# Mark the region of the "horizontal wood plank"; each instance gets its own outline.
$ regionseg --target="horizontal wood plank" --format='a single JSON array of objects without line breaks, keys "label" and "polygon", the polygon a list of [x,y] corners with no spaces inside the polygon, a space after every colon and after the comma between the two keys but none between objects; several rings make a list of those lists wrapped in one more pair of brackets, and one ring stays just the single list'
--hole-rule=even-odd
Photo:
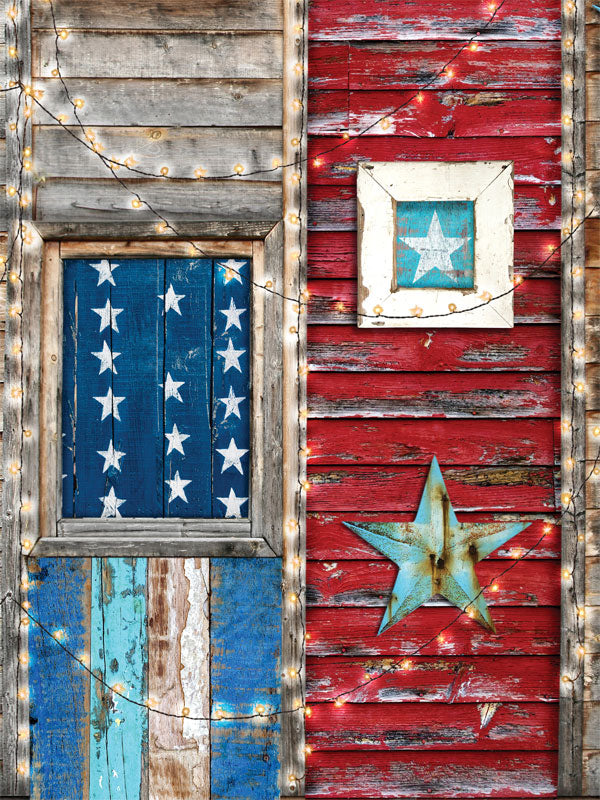
[{"label": "horizontal wood plank", "polygon": [[[72,98],[82,98],[85,104],[78,112],[83,125],[156,126],[187,126],[190,121],[190,109],[201,109],[201,121],[203,125],[250,127],[254,125],[278,126],[282,125],[282,85],[280,80],[266,79],[179,79],[155,81],[140,79],[86,79],[73,78],[64,80]],[[42,90],[41,104],[55,115],[64,114],[68,124],[76,123],[72,107],[67,101],[59,78],[39,79],[35,81],[36,87]],[[34,120],[41,124],[56,124],[43,108],[36,105]]]},{"label": "horizontal wood plank", "polygon": [[[104,0],[100,3],[82,3],[78,0],[56,0],[53,4],[57,27],[95,29],[182,30],[226,30],[230,29],[279,30],[283,24],[281,0],[228,0],[226,19],[221,0],[205,0],[201,3],[190,5],[179,0],[161,0],[159,7],[141,0],[130,0],[125,4],[117,0]],[[32,3],[33,14],[32,23],[34,28],[52,29],[53,21],[49,6],[43,3]]]},{"label": "horizontal wood plank", "polygon": [[[307,605],[313,607],[386,607],[398,572],[398,567],[391,561],[374,561],[340,560],[335,562],[309,561],[307,565],[307,582],[306,597]],[[484,588],[484,596],[488,606],[558,606],[560,602],[560,563],[557,559],[537,561],[533,571],[530,563],[525,559],[504,575],[500,575],[507,566],[506,561],[489,557],[475,565],[481,587],[495,585],[496,589]],[[439,598],[429,600],[425,605],[431,606],[448,604]]]},{"label": "horizontal wood plank", "polygon": [[449,465],[477,465],[485,466],[514,464],[547,465],[559,463],[558,434],[558,421],[546,420],[468,420],[400,420],[312,419],[309,426],[308,437],[309,454],[308,461],[310,465],[363,464],[429,464],[434,454],[442,467]]},{"label": "horizontal wood plank", "polygon": [[459,0],[459,2],[423,0],[416,5],[408,4],[402,0],[389,0],[383,8],[374,0],[357,0],[353,5],[351,14],[344,0],[315,0],[311,7],[312,16],[309,37],[318,40],[385,40],[394,39],[407,40],[468,39],[477,31],[481,31],[481,39],[556,40],[560,39],[560,16],[558,3],[548,4],[540,0],[531,0],[526,4],[515,5],[507,3],[499,10],[492,23],[483,31],[483,26],[491,18],[492,12],[487,5],[475,0]]},{"label": "horizontal wood plank", "polygon": [[142,540],[138,537],[101,537],[73,537],[38,538],[33,552],[36,557],[48,556],[57,557],[176,557],[186,558],[237,557],[245,558],[256,557],[274,557],[275,555],[264,539],[250,539],[241,537],[221,538],[217,537],[195,538],[174,537],[170,538],[160,537]]},{"label": "horizontal wood plank", "polygon": [[[355,281],[329,280],[311,281],[307,284],[311,294],[308,309],[308,324],[334,324],[357,325],[356,308],[357,285]],[[524,282],[516,287],[513,293],[514,303],[514,320],[516,324],[559,323],[561,314],[560,299],[560,285],[558,280],[546,280],[541,277],[526,277]],[[543,268],[539,268],[537,273],[533,267],[531,275],[543,275]],[[552,329],[545,328],[547,337],[552,339]],[[514,335],[514,328],[507,331],[507,335]],[[471,329],[468,335],[471,339],[475,335]],[[594,309],[594,299],[589,306]],[[366,330],[362,329],[361,333],[366,335]],[[474,298],[472,305],[477,304]]]},{"label": "horizontal wood plank", "polygon": [[[233,179],[228,181],[178,181],[166,182],[158,180],[127,181],[128,188],[137,194],[157,212],[168,220],[177,229],[177,221],[206,220],[256,220],[276,219],[281,216],[282,190],[279,184],[260,182],[240,182]],[[136,210],[131,204],[133,195],[128,192],[112,178],[100,180],[78,181],[74,179],[50,179],[38,187],[36,193],[36,219],[47,222],[74,221],[122,221],[126,215],[134,222],[142,220],[158,221],[156,216],[146,205]]]},{"label": "horizontal wood plank", "polygon": [[354,376],[336,373],[311,373],[308,380],[309,398],[309,415],[313,417],[360,417],[364,418],[437,417],[461,418],[552,417],[559,414],[559,376],[555,374],[523,375],[516,373],[495,373],[462,375],[404,373],[400,375],[382,374],[368,374],[359,382]]},{"label": "horizontal wood plank", "polygon": [[[348,704],[340,709],[332,709],[330,704],[313,704],[306,725],[307,742],[316,752],[333,751],[364,751],[449,750],[456,751],[557,750],[558,704],[540,703],[502,704],[489,712],[494,714],[489,722],[481,722],[486,710],[486,704],[462,704],[432,703],[422,704],[408,703],[388,704],[383,714],[378,703]],[[457,752],[457,761],[462,756]]]},{"label": "horizontal wood plank", "polygon": [[508,751],[481,753],[449,753],[416,752],[396,753],[367,751],[355,753],[313,753],[308,763],[306,789],[306,798],[357,798],[413,798],[421,796],[443,799],[485,797],[501,798],[518,797],[556,797],[556,753],[549,751],[530,752]]},{"label": "horizontal wood plank", "polygon": [[[357,273],[356,254],[356,236],[353,232],[341,231],[314,232],[308,235],[308,259],[309,279],[328,278],[340,280],[347,278],[356,278]],[[514,237],[514,259],[515,269],[519,274],[530,276],[558,275],[560,264],[560,233],[551,231],[516,231]],[[597,226],[598,238],[594,238],[591,233],[588,248],[591,256],[596,241],[598,265],[600,268],[600,221]],[[586,228],[590,225],[588,221]]]},{"label": "horizontal wood plank", "polygon": [[[307,558],[331,562],[352,559],[367,560],[386,559],[344,524],[345,520],[359,525],[363,522],[406,522],[414,519],[416,508],[410,512],[372,512],[358,511],[318,512],[310,511],[307,517]],[[460,522],[476,522],[493,520],[510,522],[519,521],[529,521],[531,525],[494,552],[495,559],[513,559],[526,555],[527,560],[554,559],[560,557],[560,524],[550,524],[549,532],[545,533],[546,520],[553,522],[554,514],[521,514],[511,509],[509,513],[458,512],[458,517]]]},{"label": "horizontal wood plank", "polygon": [[[431,655],[489,655],[501,653],[505,655],[557,655],[559,651],[559,609],[554,607],[523,608],[517,607],[494,608],[492,614],[497,631],[494,635],[454,607],[429,607],[418,609],[381,634],[377,634],[383,613],[381,609],[358,608],[311,608],[307,610],[307,629],[310,635],[307,645],[307,655],[316,656],[343,655],[347,657],[360,656],[413,656],[418,648],[423,648],[422,652]],[[447,626],[451,626],[444,631],[444,640],[440,642],[437,633]]]},{"label": "horizontal wood plank", "polygon": [[[65,41],[60,41],[60,71],[64,78],[282,78],[282,35],[278,32],[241,30],[237,32],[220,33],[158,32],[140,31],[137,18],[134,26],[139,29],[127,33],[84,30],[72,30]],[[41,31],[33,38],[32,71],[34,77],[51,77],[56,65],[55,32]]]},{"label": "horizontal wood plank", "polygon": [[[356,231],[356,191],[354,186],[322,185],[309,186],[308,221],[309,230],[334,231]],[[517,185],[514,192],[515,206],[514,226],[516,230],[537,230],[560,229],[561,225],[560,202],[560,193],[556,187],[541,187],[525,185]]]},{"label": "horizontal wood plank", "polygon": [[360,330],[353,326],[312,325],[308,330],[308,359],[311,371],[341,371],[356,372],[393,371],[454,372],[487,370],[492,371],[520,370],[527,371],[560,371],[560,331],[558,327],[540,326],[520,326],[505,330],[476,331],[467,333],[456,329],[443,329],[427,333],[417,330],[386,329],[382,330],[372,329]]},{"label": "horizontal wood plank", "polygon": [[[132,155],[135,160],[135,168],[160,178],[162,168],[167,167],[169,179],[195,179],[195,170],[200,167],[205,170],[207,178],[235,174],[234,165],[241,164],[248,175],[242,174],[235,180],[281,181],[281,170],[273,168],[273,162],[282,163],[282,131],[276,128],[142,128],[96,127],[89,132],[96,137],[94,144],[102,146],[104,155],[122,164]],[[37,126],[34,133],[35,173],[46,178],[105,178],[111,174],[106,165],[91,148],[80,129],[74,127],[68,128],[80,141],[56,126]],[[124,179],[145,177],[120,166],[117,174]]]},{"label": "horizontal wood plank", "polygon": [[331,146],[330,140],[323,137],[313,137],[309,143],[308,158],[308,178],[311,184],[354,184],[359,163],[377,161],[451,161],[466,162],[482,160],[514,161],[514,182],[524,184],[556,184],[560,182],[561,167],[560,160],[560,140],[552,137],[520,137],[436,138],[372,137],[368,135],[351,139],[343,146],[333,152],[318,156]]},{"label": "horizontal wood plank", "polygon": [[[412,466],[342,466],[330,467],[309,467],[307,476],[310,483],[310,511],[352,510],[391,511],[416,511],[428,472],[428,467]],[[464,511],[492,511],[552,512],[558,507],[558,474],[552,467],[504,466],[500,467],[448,467],[442,472],[454,509]]]},{"label": "horizontal wood plank", "polygon": [[442,655],[435,657],[417,656],[411,658],[410,670],[402,666],[402,659],[363,657],[309,657],[307,661],[307,699],[310,704],[334,699],[338,694],[346,692],[347,708],[353,703],[417,703],[417,709],[423,709],[423,703],[446,702],[455,708],[462,703],[509,702],[548,702],[558,700],[557,676],[559,667],[559,656],[470,656],[455,656]]}]

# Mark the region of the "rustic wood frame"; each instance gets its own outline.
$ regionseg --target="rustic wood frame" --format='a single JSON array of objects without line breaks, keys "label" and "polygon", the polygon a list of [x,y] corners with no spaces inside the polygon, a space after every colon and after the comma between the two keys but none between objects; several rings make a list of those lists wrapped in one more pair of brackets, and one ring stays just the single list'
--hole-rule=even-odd
[{"label": "rustic wood frame", "polygon": [[[359,164],[357,183],[358,205],[358,311],[357,324],[359,328],[386,327],[454,327],[509,328],[513,326],[513,163],[506,161],[452,162],[364,162]],[[474,289],[410,287],[394,287],[395,263],[396,201],[467,200],[474,201],[475,222],[474,249]],[[413,307],[421,307],[424,319],[407,311]],[[457,310],[473,308],[456,315],[448,314],[451,305]],[[495,301],[481,303],[485,293]],[[439,315],[433,320],[426,317],[432,314]]]},{"label": "rustic wood frame", "polygon": [[[32,555],[92,556],[114,555],[203,557],[212,556],[278,557],[282,555],[282,448],[280,438],[283,411],[280,374],[282,366],[282,298],[263,289],[265,268],[276,286],[283,282],[282,224],[278,222],[263,240],[175,240],[90,242],[86,241],[49,241],[43,249],[41,300],[40,469],[39,509],[39,536],[31,551]],[[62,503],[61,460],[62,296],[62,259],[82,257],[189,256],[194,253],[198,257],[246,257],[252,259],[251,305],[252,311],[251,373],[252,379],[250,515],[248,519],[138,518],[100,519],[94,518],[62,519],[60,512]]]}]

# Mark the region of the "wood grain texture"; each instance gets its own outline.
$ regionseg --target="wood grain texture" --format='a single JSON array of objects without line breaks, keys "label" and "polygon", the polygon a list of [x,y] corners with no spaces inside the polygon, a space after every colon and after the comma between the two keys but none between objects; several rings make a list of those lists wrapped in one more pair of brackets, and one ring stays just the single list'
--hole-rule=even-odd
[{"label": "wood grain texture", "polygon": [[[54,800],[58,785],[64,800],[88,798],[90,675],[55,642],[36,625],[32,623],[29,633],[31,746],[31,774],[30,795],[33,800]],[[89,633],[91,562],[85,559],[42,559],[29,562],[30,599],[33,615],[61,642],[80,658],[89,658],[90,645]]]},{"label": "wood grain texture", "polygon": [[456,751],[457,759],[462,758],[464,752],[475,750],[483,752],[513,750],[536,751],[557,750],[557,704],[539,703],[500,704],[488,725],[482,724],[483,704],[461,704],[457,707],[447,703],[409,703],[387,704],[383,715],[377,703],[351,704],[332,711],[330,705],[313,704],[311,716],[307,722],[307,742],[319,753],[331,751],[368,751],[372,752],[401,751]]},{"label": "wood grain texture", "polygon": [[421,794],[430,797],[446,798],[499,797],[551,797],[556,795],[556,754],[552,752],[490,752],[484,756],[480,753],[463,753],[458,763],[454,753],[374,753],[369,751],[362,753],[314,753],[311,759],[311,769],[307,781],[307,796],[334,798],[412,798]]},{"label": "wood grain texture", "polygon": [[[208,559],[151,559],[148,563],[148,694],[159,711],[181,714],[184,707],[190,717],[210,717],[210,652],[209,619],[210,573]],[[161,800],[166,797],[176,800],[191,800],[200,796],[207,797],[210,790],[210,726],[208,722],[162,716],[150,713],[149,718],[148,746],[149,800]]]},{"label": "wood grain texture", "polygon": [[466,375],[405,373],[399,374],[373,373],[359,382],[355,376],[335,373],[314,373],[309,376],[309,412],[311,417],[361,417],[365,418],[434,417],[459,418],[547,417],[556,415],[558,396],[558,377],[552,373],[539,375],[521,375],[517,373],[477,373]]},{"label": "wood grain texture", "polygon": [[492,371],[521,370],[529,372],[556,371],[560,370],[560,336],[558,327],[540,326],[520,326],[507,330],[475,331],[466,338],[462,330],[446,329],[425,333],[418,330],[358,330],[352,326],[310,326],[308,333],[308,354],[311,370],[349,372],[401,371],[454,372],[487,370]]},{"label": "wood grain texture", "polygon": [[[194,180],[194,171],[203,164],[207,177],[234,174],[234,165],[241,163],[249,174],[258,170],[258,175],[240,176],[240,180],[281,181],[280,170],[273,170],[273,160],[282,158],[281,135],[280,129],[262,128],[204,128],[196,127],[174,128],[157,127],[147,128],[96,127],[93,132],[104,149],[103,154],[122,163],[133,153],[136,160],[136,168],[160,178],[160,169],[167,167],[170,177]],[[37,126],[36,131],[36,157],[35,166],[38,176],[46,178],[105,178],[111,174],[95,152],[89,150],[58,126]],[[120,168],[118,176],[124,179],[144,177]],[[85,137],[79,129],[70,126],[69,130],[81,140]]]},{"label": "wood grain texture", "polygon": [[[60,42],[60,71],[64,78],[282,78],[282,46],[281,33],[245,30],[223,33],[195,33],[184,30],[179,33],[163,32],[137,30],[124,33],[95,30],[71,30],[68,39]],[[51,77],[56,64],[54,31],[39,31],[35,37],[32,69],[35,77]]]},{"label": "wood grain texture", "polygon": [[331,420],[313,419],[310,426],[309,460],[310,466],[345,464],[362,465],[429,464],[435,454],[440,465],[477,465],[530,464],[549,465],[559,462],[559,453],[556,447],[556,429],[559,423],[548,420],[472,420],[467,423],[457,420],[353,420],[337,419]]},{"label": "wood grain texture", "polygon": [[138,537],[112,537],[70,536],[39,539],[34,549],[36,556],[89,557],[175,557],[188,558],[227,557],[240,557],[244,558],[259,557],[269,558],[274,555],[273,551],[263,538],[231,537],[222,536],[210,537],[173,538],[160,536],[150,539],[145,539]]},{"label": "wood grain texture", "polygon": [[[247,127],[255,125],[280,126],[282,121],[281,81],[274,79],[176,79],[168,80],[71,78],[65,80],[71,96],[84,98],[85,104],[78,115],[84,125],[114,125],[117,120],[120,126],[188,126],[190,119],[189,108],[202,108],[202,125]],[[73,124],[75,118],[65,98],[62,86],[56,78],[38,78],[35,86],[43,91],[41,103],[56,115],[63,113],[67,115],[67,122]],[[35,118],[39,124],[58,124],[38,105]]]},{"label": "wood grain texture", "polygon": [[[311,704],[333,700],[340,692],[349,692],[345,696],[348,704],[379,703],[383,718],[388,703],[415,703],[418,710],[426,709],[428,703],[447,703],[455,709],[461,703],[484,703],[493,700],[500,703],[525,702],[557,702],[559,689],[556,679],[559,667],[559,656],[453,656],[446,653],[436,656],[411,656],[409,669],[402,665],[403,658],[344,656],[308,657],[308,700]],[[317,729],[316,725],[311,725],[313,736]]]}]

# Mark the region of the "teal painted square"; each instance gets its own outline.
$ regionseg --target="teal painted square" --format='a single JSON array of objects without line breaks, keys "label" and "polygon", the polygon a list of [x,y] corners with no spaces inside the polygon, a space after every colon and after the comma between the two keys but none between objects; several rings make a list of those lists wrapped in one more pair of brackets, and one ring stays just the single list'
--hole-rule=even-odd
[{"label": "teal painted square", "polygon": [[397,288],[453,288],[474,289],[474,201],[411,201],[396,203],[396,221],[395,241],[396,275]]}]

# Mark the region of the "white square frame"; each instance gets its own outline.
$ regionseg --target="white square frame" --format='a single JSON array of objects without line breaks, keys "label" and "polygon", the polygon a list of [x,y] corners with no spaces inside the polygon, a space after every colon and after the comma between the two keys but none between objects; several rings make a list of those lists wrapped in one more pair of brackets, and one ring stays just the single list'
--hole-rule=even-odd
[{"label": "white square frame", "polygon": [[[488,161],[453,163],[419,161],[415,162],[368,162],[359,164],[357,182],[358,216],[358,285],[357,324],[359,328],[400,327],[513,328],[513,161]],[[475,232],[474,253],[474,287],[469,289],[396,287],[394,280],[395,250],[395,205],[397,201],[449,201],[474,201]]]}]

